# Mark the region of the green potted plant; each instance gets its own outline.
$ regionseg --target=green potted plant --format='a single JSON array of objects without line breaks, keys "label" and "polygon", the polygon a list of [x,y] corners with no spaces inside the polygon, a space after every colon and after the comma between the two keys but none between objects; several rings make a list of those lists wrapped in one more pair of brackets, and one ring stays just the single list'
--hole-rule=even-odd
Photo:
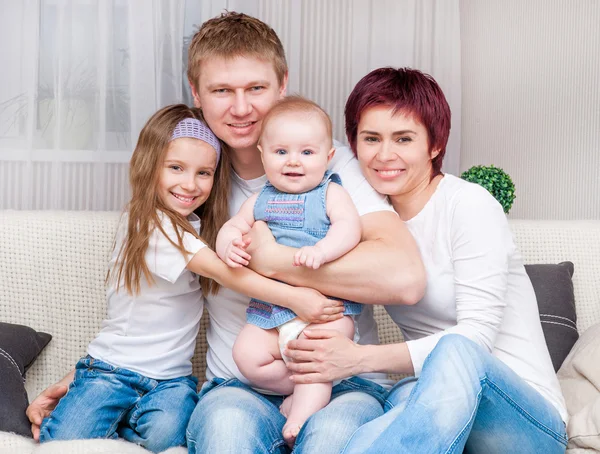
[{"label": "green potted plant", "polygon": [[496,199],[500,203],[507,215],[515,199],[515,187],[513,182],[509,175],[500,168],[491,165],[489,166],[474,166],[461,174],[461,178],[470,182],[476,183],[487,189]]}]

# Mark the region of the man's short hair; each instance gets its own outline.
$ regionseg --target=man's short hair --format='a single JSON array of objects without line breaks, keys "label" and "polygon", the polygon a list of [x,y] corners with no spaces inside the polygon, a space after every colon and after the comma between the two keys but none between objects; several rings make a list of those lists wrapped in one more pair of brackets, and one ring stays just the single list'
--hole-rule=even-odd
[{"label": "man's short hair", "polygon": [[211,57],[233,58],[238,57],[251,57],[272,62],[280,85],[282,85],[288,70],[284,49],[280,40],[272,28],[258,19],[242,13],[232,12],[226,12],[205,22],[194,36],[189,46],[187,75],[190,82],[197,90],[202,62]]}]

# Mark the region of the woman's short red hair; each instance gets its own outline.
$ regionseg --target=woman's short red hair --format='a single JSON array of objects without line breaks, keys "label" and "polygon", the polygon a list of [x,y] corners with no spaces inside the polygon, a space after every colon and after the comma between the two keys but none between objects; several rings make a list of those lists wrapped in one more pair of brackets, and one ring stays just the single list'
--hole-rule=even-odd
[{"label": "woman's short red hair", "polygon": [[358,125],[362,114],[367,110],[376,106],[389,106],[396,112],[411,116],[426,127],[428,135],[429,150],[439,150],[439,154],[432,160],[433,171],[432,177],[440,174],[451,125],[451,112],[445,96],[437,83],[431,76],[414,69],[385,67],[374,70],[365,76],[357,83],[346,102],[345,111],[345,127],[348,140],[352,150],[356,155],[357,133]]}]

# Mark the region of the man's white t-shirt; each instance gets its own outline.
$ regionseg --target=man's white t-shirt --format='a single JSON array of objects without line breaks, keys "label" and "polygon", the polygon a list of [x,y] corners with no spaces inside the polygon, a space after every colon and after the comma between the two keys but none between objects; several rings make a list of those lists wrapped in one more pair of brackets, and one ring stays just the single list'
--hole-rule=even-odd
[{"label": "man's white t-shirt", "polygon": [[516,247],[505,215],[500,205],[485,188],[450,175],[444,175],[431,198],[419,214],[405,223],[418,245],[427,274],[427,285],[424,297],[414,306],[386,306],[386,310],[400,328],[409,349],[416,376],[420,375],[424,361],[442,336],[449,333],[460,334],[470,339],[503,362],[543,396],[559,411],[565,422],[568,416],[558,380],[554,371],[541,326],[536,298],[530,279],[526,273],[521,255]]},{"label": "man's white t-shirt", "polygon": [[[210,317],[210,322],[207,332],[208,349],[207,356],[207,379],[218,378],[237,378],[248,385],[248,382],[238,369],[232,357],[232,349],[237,336],[246,323],[246,311],[249,301],[249,297],[222,287],[216,295],[209,295],[205,298]],[[381,211],[393,211],[386,198],[377,193],[364,178],[357,161],[350,149],[336,142],[336,152],[328,168],[339,175],[343,186],[349,193],[360,215]],[[233,171],[229,201],[230,216],[235,215],[245,200],[262,189],[267,180],[265,176],[250,180],[243,180]],[[362,313],[355,319],[361,344],[378,344],[377,327],[373,317],[373,305],[364,305]],[[391,383],[384,374],[365,374],[360,377],[372,379],[385,386]]]},{"label": "man's white t-shirt", "polygon": [[[118,289],[113,279],[107,287],[107,316],[98,335],[88,346],[89,355],[117,367],[124,368],[151,378],[163,380],[186,376],[192,373],[192,359],[203,309],[203,299],[198,277],[186,268],[193,255],[206,246],[203,242],[188,232],[182,232],[184,248],[190,253],[185,257],[158,229],[154,229],[150,237],[145,259],[154,281],[151,286],[142,276],[139,295],[131,296],[122,286]],[[127,230],[127,214],[122,217],[117,233],[115,245],[110,263],[111,270],[115,263]],[[177,244],[176,232],[169,218],[161,213],[161,225],[167,235]],[[200,231],[200,219],[192,213],[188,218],[196,232]]]}]

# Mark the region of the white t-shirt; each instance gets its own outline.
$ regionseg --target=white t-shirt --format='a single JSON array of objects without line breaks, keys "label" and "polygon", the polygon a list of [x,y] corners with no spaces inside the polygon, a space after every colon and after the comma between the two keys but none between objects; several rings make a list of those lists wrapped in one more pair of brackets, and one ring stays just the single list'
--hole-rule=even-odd
[{"label": "white t-shirt", "polygon": [[427,273],[426,295],[414,306],[385,306],[388,312],[401,329],[410,352],[416,376],[420,374],[425,359],[445,333],[458,333],[470,339],[507,365],[549,401],[558,410],[565,422],[568,417],[558,381],[553,368],[542,330],[534,290],[524,268],[521,255],[516,247],[505,215],[500,205],[485,188],[450,175],[445,175],[431,198],[419,214],[405,223],[417,242]]},{"label": "white t-shirt", "polygon": [[[114,281],[110,282],[107,289],[107,316],[98,335],[88,346],[88,353],[93,357],[118,367],[124,368],[154,379],[169,379],[190,375],[192,371],[192,358],[203,309],[203,299],[198,277],[186,268],[189,261],[206,244],[187,232],[183,232],[183,245],[190,254],[184,257],[158,229],[154,229],[150,237],[145,259],[154,281],[151,286],[142,276],[139,295],[131,296],[122,286],[118,292]],[[118,229],[115,246],[109,266],[114,266],[127,229],[127,215],[123,215]],[[161,213],[162,228],[177,245],[177,237],[170,219]],[[188,218],[194,229],[199,232],[201,220],[193,213]]]},{"label": "white t-shirt", "polygon": [[[210,322],[207,332],[208,349],[207,358],[207,379],[218,378],[237,378],[245,383],[249,383],[238,369],[232,357],[232,349],[237,336],[246,323],[246,311],[249,301],[249,297],[222,287],[216,295],[207,295],[206,302],[210,317]],[[329,166],[330,170],[339,174],[343,185],[349,193],[360,215],[378,211],[393,211],[386,198],[377,193],[364,178],[357,161],[350,149],[336,142],[336,152]],[[267,180],[265,176],[250,180],[243,180],[233,172],[229,203],[231,216],[237,213],[245,200],[262,189]],[[378,343],[377,327],[373,317],[373,306],[365,305],[362,312],[355,320],[361,344],[373,344]],[[372,379],[385,386],[391,383],[384,374],[366,374],[361,377]]]}]

